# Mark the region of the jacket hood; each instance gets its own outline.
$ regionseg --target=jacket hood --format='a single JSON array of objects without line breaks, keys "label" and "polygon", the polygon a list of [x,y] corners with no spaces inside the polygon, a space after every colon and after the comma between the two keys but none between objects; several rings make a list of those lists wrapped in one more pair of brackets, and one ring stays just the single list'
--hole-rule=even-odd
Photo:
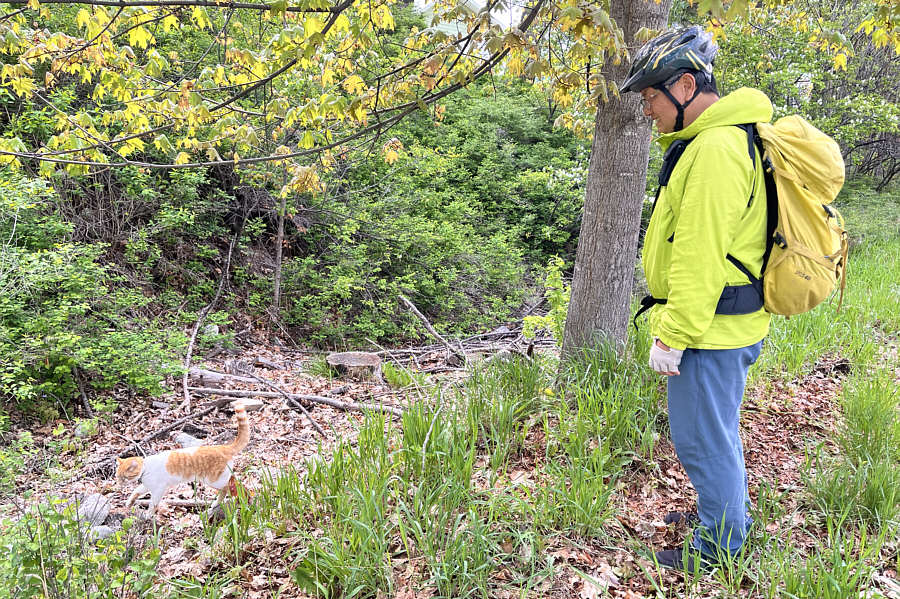
[{"label": "jacket hood", "polygon": [[715,127],[737,125],[747,123],[769,122],[773,115],[773,109],[770,99],[761,91],[756,89],[744,87],[740,88],[716,101],[700,114],[694,122],[680,131],[661,135],[657,140],[665,150],[675,139],[691,139],[704,130]]}]

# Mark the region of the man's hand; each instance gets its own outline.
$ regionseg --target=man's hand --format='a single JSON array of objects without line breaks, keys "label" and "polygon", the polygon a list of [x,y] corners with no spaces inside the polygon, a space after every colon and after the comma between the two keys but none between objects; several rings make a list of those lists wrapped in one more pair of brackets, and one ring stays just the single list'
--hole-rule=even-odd
[{"label": "man's hand", "polygon": [[679,350],[670,348],[663,343],[658,338],[654,338],[650,352],[649,363],[650,367],[659,374],[671,376],[680,374],[679,367],[684,350]]}]

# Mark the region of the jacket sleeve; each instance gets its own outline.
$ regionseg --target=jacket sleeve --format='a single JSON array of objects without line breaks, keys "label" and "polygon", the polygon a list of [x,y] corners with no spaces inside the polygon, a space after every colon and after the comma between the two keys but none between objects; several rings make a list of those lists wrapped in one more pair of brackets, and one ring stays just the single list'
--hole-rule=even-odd
[{"label": "jacket sleeve", "polygon": [[707,139],[697,138],[689,149],[694,150],[686,175],[674,236],[668,276],[668,304],[658,306],[652,333],[671,348],[682,349],[689,346],[709,328],[715,315],[715,310],[731,268],[726,259],[735,238],[750,197],[753,175],[752,166],[744,144],[735,142],[737,128],[729,128],[735,131],[717,131]]}]

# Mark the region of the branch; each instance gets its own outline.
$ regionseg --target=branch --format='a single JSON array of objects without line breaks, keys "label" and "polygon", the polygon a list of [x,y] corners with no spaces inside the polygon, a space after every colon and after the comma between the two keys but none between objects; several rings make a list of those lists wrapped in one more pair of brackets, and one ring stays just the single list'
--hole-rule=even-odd
[{"label": "branch", "polygon": [[[209,109],[210,113],[214,112],[246,96],[260,87],[265,85],[296,64],[299,59],[294,58],[273,73],[262,79],[226,100],[216,105]],[[324,37],[335,23],[340,15],[345,10],[352,6],[354,0],[346,0],[332,9],[331,10],[331,16],[319,33]]]},{"label": "branch", "polygon": [[[402,416],[403,410],[396,407],[370,403],[346,402],[326,397],[316,395],[298,394],[288,393],[287,395],[293,400],[307,401],[325,405],[344,411],[377,411],[386,412],[398,417]],[[197,394],[214,395],[219,395],[232,398],[253,397],[274,398],[283,397],[282,393],[259,391],[216,389],[212,388],[194,388],[190,390]],[[213,408],[231,401],[223,402],[218,400],[211,403]]]},{"label": "branch", "polygon": [[269,387],[274,389],[282,396],[295,406],[301,410],[316,430],[322,437],[326,436],[325,432],[314,420],[309,412],[306,408],[277,385],[259,376],[245,368],[238,368],[239,371],[251,377],[261,383]]},{"label": "branch", "polygon": [[463,364],[467,364],[467,359],[465,353],[454,349],[449,342],[442,337],[433,327],[427,319],[416,307],[411,301],[401,294],[399,297],[423,324],[429,333],[443,344],[451,354],[458,356],[462,360]]},{"label": "branch", "polygon": [[[264,11],[272,11],[272,5],[261,3],[220,1],[212,0],[40,0],[40,4],[89,5],[93,6],[130,7],[208,7],[226,9],[244,9]],[[283,9],[287,12],[302,13],[340,13],[345,9],[338,6],[326,9],[293,7],[289,6]],[[4,4],[16,5],[27,4],[29,0],[4,0]]]},{"label": "branch", "polygon": [[[120,162],[101,162],[85,160],[72,160],[52,157],[55,153],[19,152],[0,150],[0,154],[13,157],[62,164],[99,167],[105,168],[131,166],[162,170],[213,167],[224,165],[238,166],[318,155],[325,151],[339,147],[358,139],[372,135],[376,138],[386,129],[393,126],[408,115],[418,110],[421,103],[430,104],[462,88],[464,84],[456,83],[442,90],[423,95],[419,100],[380,111],[372,111],[375,115],[391,113],[398,113],[384,120],[379,120],[355,133],[323,146],[284,154],[270,155],[234,160],[224,160],[184,163],[185,164],[164,164],[131,160],[124,160]],[[469,74],[468,81],[474,81],[487,73],[509,53],[508,48],[489,56],[482,65]],[[261,86],[271,81],[273,77],[293,65],[295,61],[291,61],[274,74],[256,82],[250,87],[214,107],[211,112],[235,101]],[[534,21],[545,0],[539,0],[519,26],[520,31],[526,31]],[[171,128],[173,124],[168,124],[141,133],[137,133],[106,143],[114,143]],[[97,145],[65,151],[65,153],[88,152],[101,146]],[[334,13],[325,28],[330,27],[340,13]],[[348,0],[333,10],[351,4],[351,0]]]},{"label": "branch", "polygon": [[216,293],[212,301],[207,306],[202,309],[194,326],[186,353],[185,362],[185,372],[183,376],[183,395],[184,399],[180,407],[187,409],[190,407],[190,395],[188,385],[188,378],[190,371],[190,362],[194,345],[199,328],[207,315],[217,303],[221,294],[230,269],[230,264],[234,248],[238,239],[242,233],[249,211],[247,211],[241,224],[231,241],[222,274],[220,278]]}]

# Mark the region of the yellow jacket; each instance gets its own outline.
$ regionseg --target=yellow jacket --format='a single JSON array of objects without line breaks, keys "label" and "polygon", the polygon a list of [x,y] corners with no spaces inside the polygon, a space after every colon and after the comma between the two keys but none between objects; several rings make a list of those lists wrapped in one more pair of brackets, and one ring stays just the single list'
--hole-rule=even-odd
[{"label": "yellow jacket", "polygon": [[757,151],[755,171],[749,157],[746,132],[733,125],[770,121],[773,113],[771,102],[760,90],[741,88],[712,104],[692,124],[680,131],[663,135],[657,140],[665,150],[676,139],[692,139],[675,167],[668,183],[660,192],[645,238],[642,261],[650,293],[654,298],[667,298],[667,303],[654,306],[650,314],[650,333],[672,348],[727,349],[749,346],[759,341],[768,333],[770,316],[764,309],[745,315],[716,315],[716,306],[725,285],[749,285],[748,278],[726,259],[727,254],[734,256],[756,276],[760,274],[765,246],[766,198],[763,171]]}]

